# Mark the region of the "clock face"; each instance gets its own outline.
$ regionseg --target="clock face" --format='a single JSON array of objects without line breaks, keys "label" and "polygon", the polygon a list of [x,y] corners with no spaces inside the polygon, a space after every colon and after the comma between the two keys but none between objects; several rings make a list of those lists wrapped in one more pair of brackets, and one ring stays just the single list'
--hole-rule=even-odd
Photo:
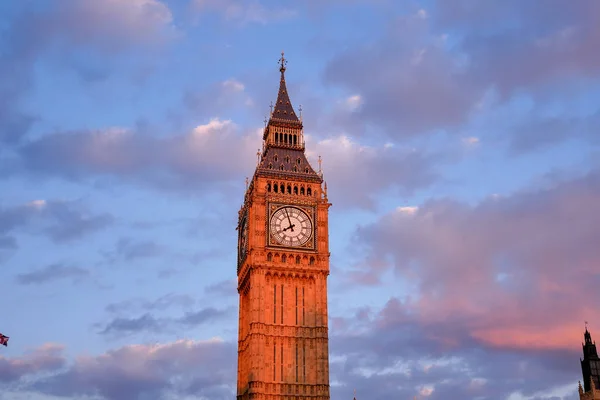
[{"label": "clock face", "polygon": [[270,232],[278,244],[293,247],[302,246],[311,239],[313,230],[312,222],[307,213],[298,208],[290,206],[285,206],[278,209],[272,214],[270,222]]},{"label": "clock face", "polygon": [[247,247],[248,224],[247,213],[242,219],[240,224],[239,231],[238,257],[240,261],[243,260],[246,255]]}]

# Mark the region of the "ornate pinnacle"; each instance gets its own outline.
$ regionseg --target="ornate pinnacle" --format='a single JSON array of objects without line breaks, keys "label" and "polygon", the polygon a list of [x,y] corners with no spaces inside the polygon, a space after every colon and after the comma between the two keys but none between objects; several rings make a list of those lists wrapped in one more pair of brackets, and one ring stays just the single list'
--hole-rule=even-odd
[{"label": "ornate pinnacle", "polygon": [[280,67],[280,71],[283,73],[286,69],[286,67],[287,61],[284,56],[284,52],[282,50],[281,54],[281,58],[279,60]]},{"label": "ornate pinnacle", "polygon": [[322,159],[320,155],[318,157],[318,162],[319,168],[318,172],[322,177]]}]

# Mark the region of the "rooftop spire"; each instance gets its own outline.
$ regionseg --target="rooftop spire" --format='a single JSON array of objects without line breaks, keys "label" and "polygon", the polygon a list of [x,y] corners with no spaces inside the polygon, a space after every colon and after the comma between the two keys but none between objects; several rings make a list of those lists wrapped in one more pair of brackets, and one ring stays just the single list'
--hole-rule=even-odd
[{"label": "rooftop spire", "polygon": [[586,320],[586,325],[584,335],[585,344],[592,344],[591,334],[590,333],[587,328],[587,322]]},{"label": "rooftop spire", "polygon": [[281,54],[281,58],[279,60],[280,66],[280,70],[282,74],[285,72],[286,68],[287,61],[284,56],[284,52],[282,50]]},{"label": "rooftop spire", "polygon": [[280,85],[276,102],[271,115],[271,119],[300,124],[300,122],[291,104],[287,90],[285,79],[285,74],[287,62],[284,56],[284,52],[282,52],[279,61],[281,75],[280,80]]}]

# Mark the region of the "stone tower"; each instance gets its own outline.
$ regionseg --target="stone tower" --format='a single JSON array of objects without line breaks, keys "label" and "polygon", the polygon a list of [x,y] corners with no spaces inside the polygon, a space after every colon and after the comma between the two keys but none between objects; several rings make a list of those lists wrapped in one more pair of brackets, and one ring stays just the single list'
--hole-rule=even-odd
[{"label": "stone tower", "polygon": [[580,400],[600,400],[600,359],[597,352],[595,342],[592,341],[591,335],[586,326],[586,329],[584,335],[584,343],[582,344],[584,357],[581,361],[581,365],[584,384],[582,388],[581,381],[579,384],[579,394]]},{"label": "stone tower", "polygon": [[282,53],[280,61],[280,84],[277,99],[264,129],[262,150],[258,154],[258,164],[246,191],[238,222],[238,261],[239,325],[237,395],[238,400],[259,399],[272,400],[285,398],[323,400],[329,400],[327,278],[329,273],[328,210],[327,188],[320,171],[316,173],[306,158],[302,123],[291,104],[285,81],[286,61]]}]

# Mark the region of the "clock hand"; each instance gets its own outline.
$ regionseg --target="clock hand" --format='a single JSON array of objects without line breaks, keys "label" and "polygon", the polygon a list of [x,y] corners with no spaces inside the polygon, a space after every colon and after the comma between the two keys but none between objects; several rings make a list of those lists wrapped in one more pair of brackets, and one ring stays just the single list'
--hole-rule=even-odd
[{"label": "clock hand", "polygon": [[293,226],[294,226],[291,221],[289,214],[287,210],[287,208],[285,208],[286,215],[288,219],[288,221],[290,225],[288,228],[289,230],[290,228],[293,233]]},{"label": "clock hand", "polygon": [[283,231],[285,231],[289,229],[291,229],[293,233],[293,227],[296,227],[294,226],[296,225],[292,224],[286,228],[283,229]]}]

